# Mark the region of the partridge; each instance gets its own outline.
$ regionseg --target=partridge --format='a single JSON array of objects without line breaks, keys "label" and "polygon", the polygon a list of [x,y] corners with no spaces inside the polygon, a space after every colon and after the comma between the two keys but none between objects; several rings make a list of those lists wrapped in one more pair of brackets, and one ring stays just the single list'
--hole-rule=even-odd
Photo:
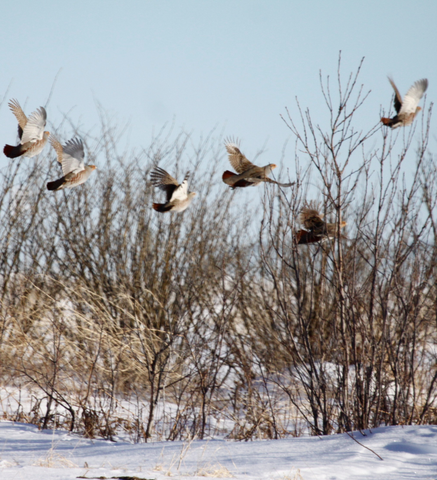
[{"label": "partridge", "polygon": [[[306,244],[319,242],[336,237],[338,232],[337,230],[338,226],[337,223],[326,223],[323,219],[324,215],[320,213],[316,207],[312,204],[308,204],[302,208],[299,217],[299,221],[303,226],[304,228],[295,233],[295,239],[297,244]],[[348,224],[342,220],[340,223],[340,228],[343,228]]]},{"label": "partridge", "polygon": [[237,173],[232,172],[227,170],[223,173],[222,180],[233,189],[240,187],[256,186],[262,182],[272,183],[284,187],[292,186],[295,183],[280,183],[269,178],[268,176],[276,166],[275,164],[270,164],[263,167],[258,167],[248,160],[240,150],[238,143],[231,140],[225,140],[225,146],[227,150],[230,163]]},{"label": "partridge", "polygon": [[82,184],[87,181],[91,174],[97,167],[93,165],[84,165],[84,148],[82,140],[76,138],[70,139],[63,147],[61,144],[56,138],[51,137],[50,142],[57,154],[57,159],[59,163],[61,163],[64,176],[57,180],[47,183],[47,189],[56,191],[66,188],[72,188]]},{"label": "partridge", "polygon": [[16,99],[12,99],[8,104],[18,121],[18,135],[21,141],[17,146],[5,145],[3,152],[7,157],[12,158],[23,156],[31,158],[41,153],[51,132],[44,131],[47,118],[47,114],[44,107],[40,107],[31,114],[29,118],[25,115],[19,103]]},{"label": "partridge", "polygon": [[158,188],[166,192],[166,203],[153,203],[153,208],[160,213],[169,212],[182,212],[189,206],[193,198],[197,194],[193,192],[188,193],[188,184],[189,172],[187,172],[183,181],[180,185],[177,180],[160,167],[155,167],[150,176],[153,185]]},{"label": "partridge", "polygon": [[397,115],[392,118],[381,117],[381,122],[385,125],[391,128],[397,128],[401,126],[407,126],[411,124],[417,114],[421,109],[418,104],[428,86],[428,79],[423,79],[416,81],[408,91],[403,100],[392,78],[388,77],[388,79],[392,86],[395,92],[394,103],[394,107],[397,113]]}]

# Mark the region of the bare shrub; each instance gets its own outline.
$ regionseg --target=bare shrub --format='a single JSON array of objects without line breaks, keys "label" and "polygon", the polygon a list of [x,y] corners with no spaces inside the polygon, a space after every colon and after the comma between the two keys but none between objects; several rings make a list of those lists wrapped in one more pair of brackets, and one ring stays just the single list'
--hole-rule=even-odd
[{"label": "bare shrub", "polygon": [[[436,238],[437,173],[435,160],[428,150],[432,104],[412,127],[391,131],[377,124],[360,130],[362,105],[371,99],[358,80],[362,65],[344,80],[339,61],[335,90],[329,78],[319,77],[329,122],[321,126],[297,101],[295,114],[287,110],[284,121],[295,140],[296,184],[289,190],[270,185],[233,192],[221,182],[224,147],[212,134],[195,142],[190,135],[164,130],[139,152],[119,149],[123,135],[102,112],[99,138],[78,129],[66,118],[56,135],[71,127],[83,138],[89,161],[99,167],[93,179],[73,191],[47,192],[45,185],[59,166],[51,153],[8,163],[0,177],[0,378],[4,386],[31,389],[34,395],[26,412],[20,399],[15,415],[46,428],[62,426],[89,436],[114,439],[122,432],[135,442],[153,439],[189,439],[225,435],[234,439],[280,438],[310,432],[318,435],[390,424],[431,423],[436,421]],[[190,189],[199,194],[184,214],[159,215],[150,208],[158,194],[149,181],[149,171],[158,164],[180,179],[190,169]],[[302,206],[313,200],[336,231],[334,238],[310,245],[297,245],[294,236]]]}]

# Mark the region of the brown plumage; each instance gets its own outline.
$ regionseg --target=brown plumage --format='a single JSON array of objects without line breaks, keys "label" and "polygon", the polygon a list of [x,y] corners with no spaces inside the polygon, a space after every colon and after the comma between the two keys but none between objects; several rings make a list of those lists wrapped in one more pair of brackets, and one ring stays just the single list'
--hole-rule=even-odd
[{"label": "brown plumage", "polygon": [[[297,231],[294,236],[295,240],[297,244],[307,244],[319,242],[336,237],[338,232],[337,230],[338,226],[337,223],[326,223],[323,219],[324,215],[318,212],[318,207],[314,204],[310,203],[303,207],[299,216],[299,222],[303,225],[304,229]],[[342,220],[340,223],[340,228],[343,228],[348,224]]]},{"label": "brown plumage", "polygon": [[223,173],[222,180],[233,189],[240,187],[242,188],[250,186],[255,186],[263,182],[276,184],[283,187],[293,186],[294,182],[285,184],[277,182],[269,178],[268,176],[276,166],[275,164],[270,164],[263,167],[258,167],[248,160],[240,150],[237,141],[229,139],[225,141],[225,146],[227,150],[230,163],[237,173],[234,173],[228,170]]},{"label": "brown plumage", "polygon": [[61,144],[56,138],[51,137],[50,142],[57,154],[57,159],[59,163],[61,163],[64,176],[57,180],[47,183],[47,190],[55,191],[66,188],[72,188],[85,183],[97,166],[92,165],[84,165],[84,148],[82,140],[76,138],[70,139],[63,147]]},{"label": "brown plumage", "polygon": [[188,185],[189,171],[185,176],[184,181],[180,184],[170,175],[166,171],[159,167],[155,167],[151,174],[150,173],[151,180],[154,186],[166,192],[166,203],[153,203],[152,207],[157,211],[161,213],[170,212],[182,212],[189,206],[193,198],[197,194],[193,192],[188,193]]},{"label": "brown plumage", "polygon": [[44,131],[47,118],[47,114],[44,107],[40,107],[27,118],[22,109],[19,103],[16,99],[12,99],[8,104],[12,112],[18,120],[18,134],[20,142],[17,146],[5,145],[3,151],[6,156],[10,158],[16,158],[20,156],[25,156],[30,158],[39,154],[43,149],[51,132]]},{"label": "brown plumage", "polygon": [[47,190],[55,191],[66,188],[72,188],[80,185],[84,183],[88,179],[91,174],[97,167],[93,165],[86,165],[84,169],[78,173],[71,172],[57,180],[47,183]]},{"label": "brown plumage", "polygon": [[223,182],[229,185],[233,189],[237,188],[238,187],[243,187],[254,186],[255,184],[249,181],[243,179],[239,180],[236,180],[237,175],[230,171],[228,170],[223,173],[222,178]]},{"label": "brown plumage", "polygon": [[397,115],[392,118],[381,117],[381,122],[385,125],[391,128],[397,128],[401,126],[407,126],[411,124],[417,114],[421,109],[418,104],[428,86],[428,79],[422,79],[415,82],[402,100],[402,98],[392,78],[387,77],[395,92],[394,101],[394,107]]}]

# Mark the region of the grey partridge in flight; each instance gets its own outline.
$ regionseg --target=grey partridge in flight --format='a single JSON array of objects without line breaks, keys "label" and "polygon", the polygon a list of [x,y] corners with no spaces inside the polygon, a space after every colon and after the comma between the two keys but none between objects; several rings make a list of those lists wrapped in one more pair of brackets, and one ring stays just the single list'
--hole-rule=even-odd
[{"label": "grey partridge in flight", "polygon": [[225,140],[225,146],[228,153],[229,160],[232,166],[237,172],[237,174],[228,170],[223,173],[222,180],[233,189],[240,187],[256,186],[262,182],[277,184],[282,187],[288,187],[293,185],[295,183],[280,183],[269,178],[268,176],[276,166],[275,164],[270,164],[263,167],[258,167],[248,160],[240,150],[238,143],[230,139]]},{"label": "grey partridge in flight", "polygon": [[18,133],[20,142],[17,146],[5,145],[3,152],[7,157],[12,158],[23,156],[31,158],[41,153],[51,132],[44,131],[47,118],[47,114],[44,107],[40,107],[31,114],[29,118],[25,115],[19,103],[16,99],[12,99],[8,104],[11,110],[17,119],[18,123]]},{"label": "grey partridge in flight", "polygon": [[47,189],[56,191],[66,188],[72,188],[82,184],[89,178],[91,174],[97,167],[93,165],[84,165],[84,148],[82,140],[74,138],[66,142],[64,146],[55,138],[51,137],[50,142],[57,154],[57,160],[62,166],[64,176],[56,181],[50,182],[47,183]]},{"label": "grey partridge in flight", "polygon": [[[295,233],[295,240],[297,244],[307,244],[320,242],[324,240],[331,239],[337,236],[337,230],[338,226],[337,223],[326,223],[323,219],[324,215],[320,213],[315,205],[310,203],[304,206],[301,210],[299,217],[299,221],[303,226],[305,228],[300,230]],[[340,228],[344,228],[347,223],[341,220],[340,224]]]},{"label": "grey partridge in flight", "polygon": [[160,213],[169,212],[182,212],[189,206],[193,198],[197,194],[193,192],[188,193],[188,184],[189,172],[187,172],[183,181],[180,185],[177,180],[160,167],[155,167],[150,176],[153,185],[158,188],[166,192],[166,203],[153,203],[153,208]]},{"label": "grey partridge in flight", "polygon": [[397,128],[401,126],[407,126],[411,124],[417,114],[421,109],[418,104],[428,86],[428,79],[423,79],[416,81],[408,91],[403,100],[392,78],[387,77],[395,92],[394,101],[394,107],[397,113],[393,118],[382,117],[381,122],[385,125],[391,128]]}]

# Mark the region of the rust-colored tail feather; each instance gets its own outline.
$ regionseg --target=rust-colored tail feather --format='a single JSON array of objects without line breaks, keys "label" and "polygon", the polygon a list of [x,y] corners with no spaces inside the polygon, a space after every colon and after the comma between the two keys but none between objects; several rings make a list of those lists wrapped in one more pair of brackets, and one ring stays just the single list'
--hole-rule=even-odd
[{"label": "rust-colored tail feather", "polygon": [[48,182],[47,185],[47,189],[53,191],[59,190],[65,182],[65,179],[63,178],[60,179],[52,182]]},{"label": "rust-colored tail feather", "polygon": [[381,122],[385,125],[391,127],[393,123],[393,120],[389,118],[383,117],[381,117]]},{"label": "rust-colored tail feather", "polygon": [[310,231],[302,230],[298,230],[300,231],[296,232],[294,237],[296,241],[296,244],[307,244],[319,242],[323,237]]},{"label": "rust-colored tail feather", "polygon": [[22,155],[27,151],[21,147],[23,146],[21,144],[17,146],[5,145],[5,146],[3,151],[6,156],[10,158],[16,158]]},{"label": "rust-colored tail feather", "polygon": [[243,179],[242,179],[234,183],[233,183],[229,181],[225,181],[233,177],[235,177],[238,175],[228,170],[224,172],[222,176],[222,180],[233,189],[237,187],[245,187],[253,185],[253,183],[247,181]]},{"label": "rust-colored tail feather", "polygon": [[170,211],[171,207],[167,206],[165,205],[167,204],[153,203],[152,207],[157,211],[163,213],[169,211]]},{"label": "rust-colored tail feather", "polygon": [[223,173],[222,178],[224,180],[231,177],[235,176],[236,174],[228,170]]}]

